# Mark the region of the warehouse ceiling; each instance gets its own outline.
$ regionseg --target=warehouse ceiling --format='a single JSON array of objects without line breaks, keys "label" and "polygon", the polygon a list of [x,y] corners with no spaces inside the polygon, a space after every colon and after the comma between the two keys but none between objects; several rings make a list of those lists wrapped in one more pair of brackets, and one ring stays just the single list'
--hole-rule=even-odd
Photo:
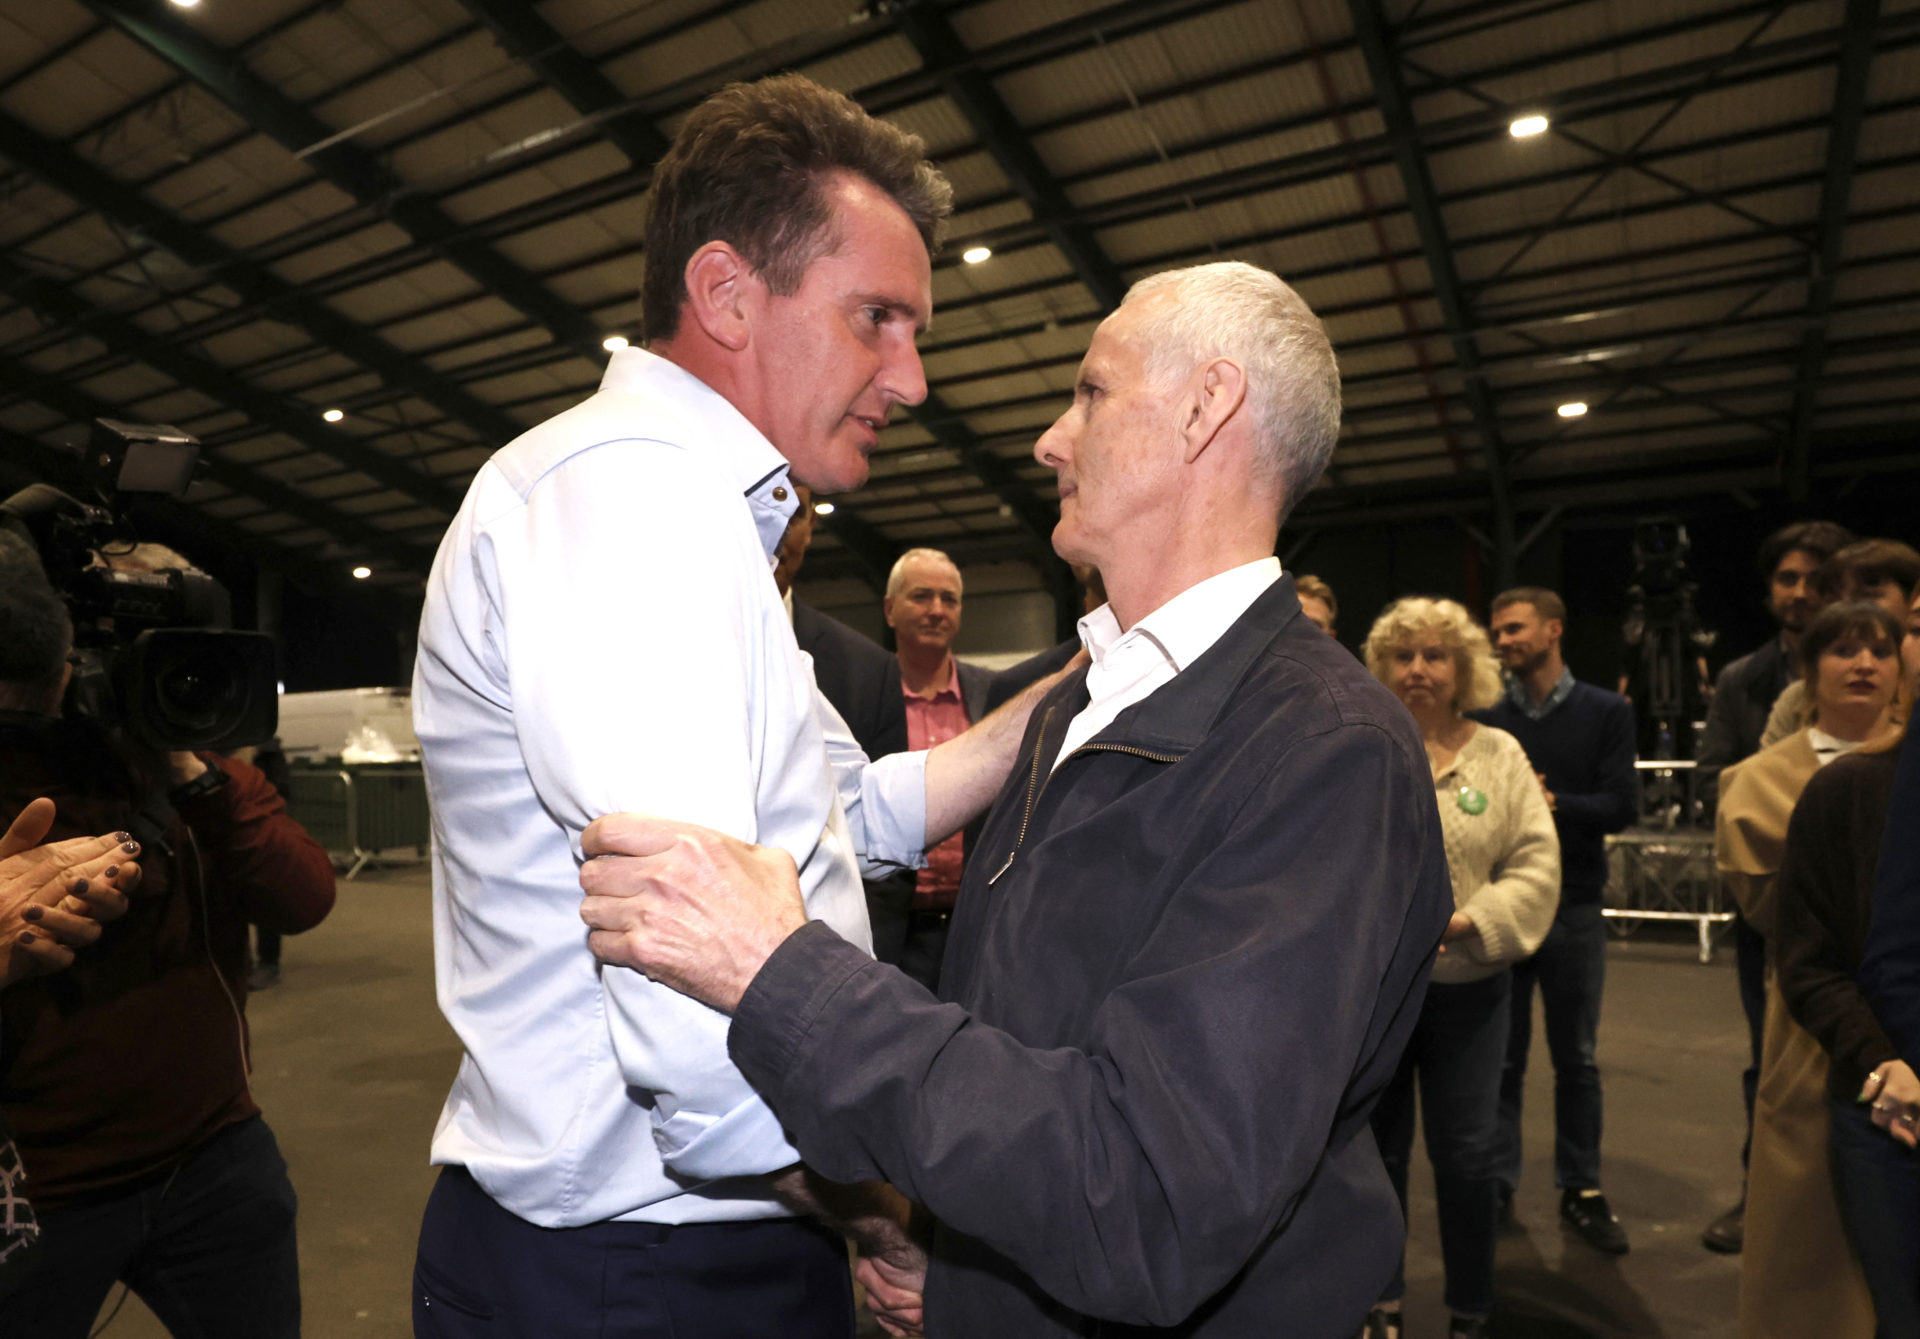
[{"label": "warehouse ceiling", "polygon": [[1290,530],[1438,515],[1521,530],[1564,507],[1712,492],[1797,496],[1915,465],[1920,446],[1920,0],[1804,3],[1590,0],[1121,0],[546,0],[0,0],[0,457],[13,473],[54,472],[95,415],[178,424],[206,442],[209,468],[188,499],[200,532],[308,584],[409,603],[477,465],[517,432],[591,393],[606,361],[603,339],[635,333],[649,170],[688,108],[726,81],[797,68],[923,136],[957,190],[951,241],[935,261],[936,322],[922,343],[932,394],[885,433],[867,487],[842,499],[809,560],[809,576],[876,575],[902,547],[935,543],[965,562],[1046,558],[1055,491],[1031,444],[1064,405],[1092,328],[1136,278],[1170,266],[1239,257],[1278,271],[1323,315],[1346,377],[1346,423],[1331,467]]}]

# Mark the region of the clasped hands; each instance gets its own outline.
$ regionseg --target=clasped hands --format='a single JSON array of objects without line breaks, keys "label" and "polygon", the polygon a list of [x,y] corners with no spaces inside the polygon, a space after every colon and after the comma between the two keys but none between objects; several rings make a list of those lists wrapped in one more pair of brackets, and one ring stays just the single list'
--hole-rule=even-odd
[{"label": "clasped hands", "polygon": [[64,969],[72,964],[75,950],[97,941],[103,924],[125,914],[128,895],[140,885],[139,848],[125,833],[77,838],[42,845],[56,815],[52,800],[35,799],[19,814],[0,841],[0,944],[6,951],[0,962],[0,985]]},{"label": "clasped hands", "polygon": [[1904,1061],[1892,1060],[1878,1067],[1869,1075],[1858,1099],[1862,1103],[1871,1102],[1871,1122],[1909,1148],[1920,1147],[1920,1080]]}]

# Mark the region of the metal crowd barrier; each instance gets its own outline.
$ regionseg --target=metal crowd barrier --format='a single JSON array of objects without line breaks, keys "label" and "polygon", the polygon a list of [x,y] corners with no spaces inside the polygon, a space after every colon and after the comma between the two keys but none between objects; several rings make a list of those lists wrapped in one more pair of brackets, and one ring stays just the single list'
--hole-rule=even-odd
[{"label": "metal crowd barrier", "polygon": [[1735,913],[1726,905],[1714,858],[1713,834],[1696,828],[1659,829],[1642,827],[1608,837],[1610,880],[1602,915],[1629,928],[1641,921],[1693,922],[1697,927],[1699,962],[1712,962],[1714,928],[1732,922]]},{"label": "metal crowd barrier", "polygon": [[384,862],[409,849],[415,859],[424,858],[430,843],[430,823],[423,771],[417,763],[293,766],[288,810],[345,870],[344,878],[350,880],[376,858]]}]

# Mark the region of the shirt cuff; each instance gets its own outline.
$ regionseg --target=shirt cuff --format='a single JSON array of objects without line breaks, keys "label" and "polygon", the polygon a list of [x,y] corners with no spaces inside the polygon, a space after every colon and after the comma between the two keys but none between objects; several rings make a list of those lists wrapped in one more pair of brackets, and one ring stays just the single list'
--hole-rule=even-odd
[{"label": "shirt cuff", "polygon": [[735,1012],[728,1036],[729,1055],[748,1082],[771,1096],[776,1094],[812,1028],[837,994],[862,970],[875,967],[874,960],[839,936],[824,922],[811,921],[788,937],[755,975]]},{"label": "shirt cuff", "polygon": [[923,868],[926,839],[926,751],[914,751],[890,755],[869,763],[861,772],[860,795],[863,861],[913,869]]},{"label": "shirt cuff", "polygon": [[654,1142],[665,1167],[679,1177],[702,1182],[778,1170],[800,1160],[788,1140],[780,1122],[763,1100],[755,1097],[720,1115],[684,1109],[666,1120],[654,1111]]}]

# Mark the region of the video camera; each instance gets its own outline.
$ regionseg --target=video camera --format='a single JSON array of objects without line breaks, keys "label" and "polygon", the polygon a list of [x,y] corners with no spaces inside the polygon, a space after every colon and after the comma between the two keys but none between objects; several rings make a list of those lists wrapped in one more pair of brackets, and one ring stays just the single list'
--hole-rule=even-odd
[{"label": "video camera", "polygon": [[83,468],[95,501],[82,501],[45,483],[32,485],[0,503],[0,523],[31,540],[49,579],[68,604],[74,627],[73,674],[64,711],[70,716],[87,716],[160,750],[228,749],[270,738],[277,727],[277,662],[273,640],[264,634],[231,630],[231,604],[225,587],[202,571],[177,568],[145,572],[114,566],[114,558],[131,552],[135,536],[125,513],[128,502],[142,496],[182,497],[192,483],[201,448],[196,438],[171,426],[134,424],[102,418],[93,423]]}]

